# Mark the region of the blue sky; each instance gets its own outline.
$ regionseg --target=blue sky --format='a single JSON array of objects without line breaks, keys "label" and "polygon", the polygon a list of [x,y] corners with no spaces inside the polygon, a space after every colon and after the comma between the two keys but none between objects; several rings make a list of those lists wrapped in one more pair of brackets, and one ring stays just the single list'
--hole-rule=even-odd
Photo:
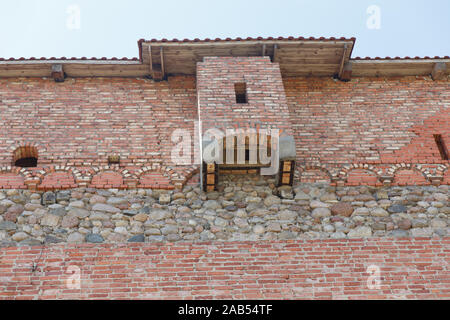
[{"label": "blue sky", "polygon": [[[138,57],[137,40],[141,38],[149,39],[154,38],[210,38],[274,36],[357,37],[356,45],[352,56],[441,56],[450,55],[450,0],[409,1],[403,0],[378,1],[372,0],[303,1],[299,0],[239,0],[215,1],[211,0],[157,1],[130,0],[126,1],[109,0],[15,0],[2,2],[0,9],[0,57],[73,57],[104,57]],[[377,10],[374,16],[373,6]]]}]

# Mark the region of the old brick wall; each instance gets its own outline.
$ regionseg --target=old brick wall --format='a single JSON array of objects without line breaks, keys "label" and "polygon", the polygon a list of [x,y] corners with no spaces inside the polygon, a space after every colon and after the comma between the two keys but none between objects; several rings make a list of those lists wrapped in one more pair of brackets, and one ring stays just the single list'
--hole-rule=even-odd
[{"label": "old brick wall", "polygon": [[[250,128],[254,129],[271,127],[291,133],[291,125],[289,121],[289,110],[287,104],[279,65],[271,62],[269,57],[206,57],[203,62],[197,64],[197,91],[203,132],[211,128],[217,128],[224,131],[231,128]],[[246,83],[248,102],[242,104],[236,103],[234,83]]]},{"label": "old brick wall", "polygon": [[0,250],[0,299],[165,299],[204,299],[208,298],[225,299],[321,299],[450,299],[450,238],[434,239],[417,238],[412,239],[328,240],[301,241],[225,242],[185,243],[102,245],[54,245],[47,247],[28,247],[4,248]]},{"label": "old brick wall", "polygon": [[449,161],[442,159],[432,134],[441,134],[448,147],[450,143],[450,81],[432,81],[430,77],[393,77],[391,78],[355,78],[348,82],[343,82],[327,78],[285,78],[284,82],[293,128],[295,133],[300,180],[309,181],[319,180],[338,181],[352,185],[357,184],[381,185],[383,180],[395,184],[403,184],[419,185],[432,183],[433,176],[439,177],[438,181],[448,184],[448,175]]},{"label": "old brick wall", "polygon": [[[177,171],[161,167],[173,165],[170,161],[172,147],[171,134],[176,127],[193,131],[197,117],[195,77],[171,77],[169,81],[159,82],[144,79],[108,78],[67,79],[64,83],[56,83],[51,79],[0,79],[0,168],[7,176],[0,175],[1,187],[27,187],[23,178],[28,181],[27,185],[33,184],[33,177],[37,179],[38,188],[43,189],[70,187],[77,185],[112,187],[127,187],[127,179],[136,184],[144,184],[152,187],[174,185],[160,182],[173,179],[183,181],[189,176],[191,168],[182,168]],[[13,163],[12,153],[20,146],[33,145],[38,149],[38,169],[19,172],[7,168]],[[107,167],[108,155],[121,155],[121,167]],[[151,170],[158,174],[155,184],[148,183],[148,179],[139,175]],[[39,171],[44,167],[52,167],[37,178]],[[47,177],[47,173],[52,173],[54,177]],[[54,175],[54,171],[63,171]],[[101,175],[105,171],[110,174]]]},{"label": "old brick wall", "polygon": [[[278,67],[264,57],[234,58],[233,63],[224,58],[209,58],[203,63],[211,64],[212,70],[202,69],[205,65],[200,64],[200,76],[212,81],[200,81],[199,100],[221,110],[212,110],[212,124],[218,117],[231,118],[232,125],[246,124],[249,117],[262,123],[271,123],[295,134],[298,162],[297,179],[306,182],[322,181],[334,184],[361,185],[381,185],[386,182],[395,185],[425,185],[433,183],[450,184],[450,162],[441,158],[432,134],[440,134],[448,147],[450,143],[449,80],[433,81],[428,77],[378,78],[355,78],[348,82],[342,82],[327,78],[284,78],[282,84]],[[33,189],[43,190],[82,187],[117,188],[174,188],[186,183],[197,171],[196,165],[176,166],[171,163],[171,154],[174,143],[171,139],[171,133],[178,128],[191,130],[193,138],[197,118],[197,78],[176,76],[160,82],[142,79],[110,78],[67,79],[64,83],[56,83],[50,79],[34,79],[30,78],[0,79],[0,188]],[[23,169],[12,167],[14,150],[21,146],[35,146],[39,156],[38,169]],[[232,86],[226,86],[234,81],[247,81],[250,103],[243,108],[246,112],[233,113],[227,107],[234,94]],[[120,154],[122,165],[106,165],[109,154]],[[252,71],[254,75],[248,76],[241,69]]]}]

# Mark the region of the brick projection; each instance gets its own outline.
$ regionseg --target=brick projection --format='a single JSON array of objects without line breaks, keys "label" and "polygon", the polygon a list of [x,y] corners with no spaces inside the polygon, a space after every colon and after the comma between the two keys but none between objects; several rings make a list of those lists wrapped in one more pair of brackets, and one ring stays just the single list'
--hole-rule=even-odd
[{"label": "brick projection", "polygon": [[[279,65],[271,62],[269,57],[208,57],[201,63],[197,63],[197,91],[203,132],[211,128],[217,128],[223,131],[231,128],[254,129],[270,127],[279,129],[290,134],[291,126],[289,119],[289,112],[284,91]],[[248,103],[242,104],[237,104],[234,86],[237,83],[246,83]]]},{"label": "brick projection", "polygon": [[[246,108],[255,109],[254,122],[272,123],[292,132],[296,139],[297,161],[296,178],[303,182],[325,181],[334,185],[431,184],[449,184],[450,161],[441,159],[433,134],[440,134],[448,147],[450,143],[449,119],[450,85],[449,80],[433,81],[428,77],[372,78],[354,78],[347,83],[327,78],[285,78],[281,80],[278,66],[264,57],[244,58],[208,58],[199,65],[199,78],[181,76],[169,77],[168,81],[156,82],[151,80],[122,78],[79,78],[57,83],[50,79],[32,78],[0,79],[0,188],[25,188],[43,190],[93,186],[102,188],[180,188],[199,171],[196,165],[177,166],[171,162],[171,152],[175,143],[170,139],[174,128],[188,129],[194,134],[195,122],[198,118],[197,105],[197,81],[200,101],[206,103],[204,111],[211,110],[213,118],[244,120],[234,108],[222,108],[234,99],[233,85],[236,81],[247,82],[249,102]],[[13,166],[14,152],[20,147],[36,147],[38,155],[38,167],[21,169]],[[108,155],[120,155],[121,165],[108,165]],[[215,103],[204,99],[209,94],[218,99]],[[220,110],[207,109],[221,104]],[[253,71],[245,74],[235,68]]]},{"label": "brick projection", "polygon": [[[32,247],[4,248],[0,250],[0,299],[100,299],[104,298],[127,299],[204,299],[208,298],[229,299],[387,299],[450,299],[450,238],[436,239],[416,239],[331,240],[311,241],[231,242],[163,244],[83,245],[53,245],[49,247]],[[76,287],[78,278],[80,287]]]}]

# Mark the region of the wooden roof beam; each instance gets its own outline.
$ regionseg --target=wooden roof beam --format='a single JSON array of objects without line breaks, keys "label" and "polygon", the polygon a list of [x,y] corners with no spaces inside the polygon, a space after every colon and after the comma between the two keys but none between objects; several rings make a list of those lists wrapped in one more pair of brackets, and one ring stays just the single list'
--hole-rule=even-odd
[{"label": "wooden roof beam", "polygon": [[343,69],[339,78],[342,81],[350,81],[352,76],[352,62],[349,61],[344,64]]},{"label": "wooden roof beam", "polygon": [[438,62],[434,64],[433,67],[432,71],[431,76],[433,80],[443,80],[446,76],[447,75],[446,64],[443,62]]},{"label": "wooden roof beam", "polygon": [[165,67],[163,47],[160,47],[160,56],[161,66],[162,78],[165,78]]},{"label": "wooden roof beam", "polygon": [[149,56],[149,62],[150,76],[153,76],[153,67],[152,52],[151,46],[148,46]]},{"label": "wooden roof beam", "polygon": [[[343,81],[349,81],[351,77],[351,65],[349,66],[346,60],[348,60],[347,58],[348,48],[347,44],[344,44],[344,48],[342,57],[339,69],[338,78]],[[344,70],[347,63],[347,67],[350,67],[350,74],[348,74],[348,70],[347,69],[346,76],[347,78],[344,79],[343,76]],[[347,77],[350,75],[350,78]]]},{"label": "wooden roof beam", "polygon": [[63,69],[63,65],[61,64],[52,64],[52,70],[51,75],[55,82],[64,82],[66,76]]},{"label": "wooden roof beam", "polygon": [[165,76],[165,72],[164,57],[163,47],[155,48],[155,46],[152,50],[152,46],[149,46],[150,66],[150,71],[152,78],[156,81],[160,81],[164,80]]},{"label": "wooden roof beam", "polygon": [[279,58],[278,51],[279,49],[277,44],[274,44],[273,47],[273,55],[271,60],[273,61],[271,62],[278,62]]}]

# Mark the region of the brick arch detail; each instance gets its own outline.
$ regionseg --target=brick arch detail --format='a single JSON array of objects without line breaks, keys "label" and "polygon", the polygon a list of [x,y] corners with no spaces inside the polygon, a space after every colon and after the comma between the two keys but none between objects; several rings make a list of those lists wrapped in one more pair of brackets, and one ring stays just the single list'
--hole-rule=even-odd
[{"label": "brick arch detail", "polygon": [[174,178],[180,178],[180,175],[170,167],[155,165],[151,166],[146,166],[141,168],[136,171],[135,170],[135,175],[138,180],[143,174],[150,172],[158,172],[162,174],[164,176],[171,180]]},{"label": "brick arch detail", "polygon": [[388,168],[387,170],[387,174],[393,178],[394,178],[397,171],[402,170],[414,170],[421,173],[423,176],[427,181],[431,181],[432,176],[433,176],[428,169],[424,168],[422,165],[418,164],[414,165],[415,164],[407,164],[401,163],[403,164],[395,164]]},{"label": "brick arch detail", "polygon": [[171,181],[175,186],[176,187],[180,189],[187,183],[188,183],[191,178],[195,175],[199,173],[200,173],[200,166],[193,166],[191,167],[179,168],[176,177],[171,179]]},{"label": "brick arch detail", "polygon": [[351,168],[346,174],[345,180],[344,180],[346,185],[373,185],[378,186],[376,185],[381,185],[380,178],[376,171],[370,170],[366,168]]},{"label": "brick arch detail", "polygon": [[337,175],[335,172],[328,170],[328,169],[325,165],[307,164],[305,165],[299,165],[297,170],[298,174],[297,180],[298,179],[299,180],[301,176],[302,173],[313,170],[317,170],[323,173],[329,178],[330,182],[331,182],[336,179]]},{"label": "brick arch detail", "polygon": [[445,171],[442,172],[442,183],[445,184],[450,184],[450,170],[449,166],[447,166]]},{"label": "brick arch detail", "polygon": [[347,179],[350,172],[354,170],[359,169],[365,170],[371,172],[378,178],[383,174],[383,170],[382,169],[378,169],[374,166],[370,164],[365,164],[359,163],[357,164],[353,164],[345,166],[341,169],[339,173],[339,177],[342,179]]},{"label": "brick arch detail", "polygon": [[450,165],[444,164],[440,164],[436,169],[436,173],[438,176],[442,176],[442,177],[446,174],[449,169]]},{"label": "brick arch detail", "polygon": [[5,166],[7,167],[0,167],[0,173],[14,173],[23,176],[24,179],[29,179],[33,177],[33,173],[25,168],[14,167],[10,166]]},{"label": "brick arch detail", "polygon": [[[31,172],[23,168],[13,167],[7,166],[9,167],[0,167],[0,189],[5,188],[9,188],[26,189],[27,187],[26,180],[32,178]],[[14,181],[18,176],[19,180]]]},{"label": "brick arch detail", "polygon": [[348,180],[352,172],[359,170],[362,170],[366,172],[372,173],[373,177],[374,175],[376,179],[376,184],[380,181],[380,177],[381,177],[383,173],[383,169],[378,169],[374,166],[370,164],[355,163],[355,164],[348,165],[341,167],[343,168],[339,171],[338,178],[339,180],[344,183],[348,183]]},{"label": "brick arch detail", "polygon": [[70,188],[73,187],[78,187],[79,183],[79,181],[83,181],[83,177],[81,173],[78,169],[68,166],[60,166],[50,165],[52,166],[45,167],[41,170],[35,172],[35,176],[39,179],[38,185],[37,187],[41,189],[54,189],[57,187],[53,186],[44,186],[42,185],[46,177],[54,173],[59,172],[63,172],[67,173],[71,176],[72,176],[74,183],[74,185],[67,186]]},{"label": "brick arch detail", "polygon": [[93,167],[88,170],[87,175],[87,176],[91,178],[96,175],[100,173],[109,171],[110,172],[115,172],[121,174],[124,180],[125,179],[127,178],[136,179],[137,177],[135,174],[124,168],[121,168],[117,165],[108,165],[104,166],[98,167]]},{"label": "brick arch detail", "polygon": [[[173,170],[173,169],[169,167],[161,166],[153,165],[155,166],[147,166],[140,169],[135,172],[135,174],[137,178],[137,186],[140,187],[148,188],[150,186],[148,185],[142,185],[141,182],[141,178],[147,174],[153,173],[157,173],[159,174],[168,180],[169,185],[167,187],[169,189],[173,189],[175,185],[176,182],[178,187],[179,183],[180,177],[180,175],[174,171]],[[159,185],[154,187],[159,188]],[[162,187],[166,188],[166,186]]]},{"label": "brick arch detail", "polygon": [[114,186],[122,189],[133,188],[136,184],[137,178],[135,174],[124,168],[121,168],[117,165],[105,165],[107,166],[95,167],[89,168],[86,172],[85,183],[91,186],[95,177],[103,174],[104,173],[114,173],[120,176],[122,180],[120,185]]}]

